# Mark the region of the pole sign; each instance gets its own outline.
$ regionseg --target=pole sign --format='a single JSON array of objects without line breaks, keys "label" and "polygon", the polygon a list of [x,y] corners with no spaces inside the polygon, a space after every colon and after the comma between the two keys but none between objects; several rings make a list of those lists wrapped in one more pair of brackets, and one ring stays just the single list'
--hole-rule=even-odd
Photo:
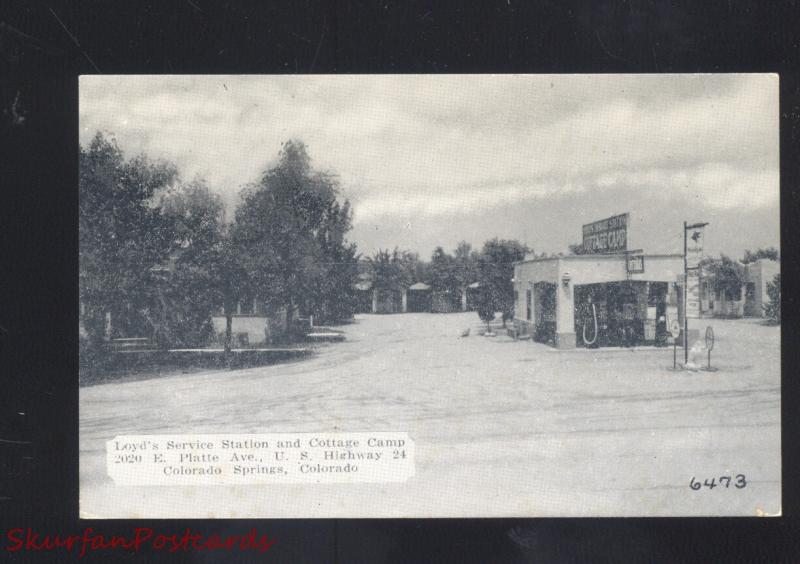
[{"label": "pole sign", "polygon": [[673,338],[677,339],[680,334],[681,330],[681,326],[679,321],[677,318],[673,318],[670,323],[669,328],[669,332]]},{"label": "pole sign", "polygon": [[687,285],[686,308],[686,317],[694,319],[699,318],[701,313],[700,302],[700,284],[699,269],[687,270]]},{"label": "pole sign", "polygon": [[687,247],[686,245],[686,264],[687,270],[697,269],[702,258],[703,254],[703,246],[704,224],[698,224],[690,227],[687,231],[686,236]]},{"label": "pole sign", "polygon": [[714,331],[712,326],[708,326],[706,330],[705,336],[705,340],[706,346],[709,351],[713,350],[715,341]]},{"label": "pole sign", "polygon": [[673,339],[673,369],[677,369],[677,348],[678,338],[680,334],[681,330],[681,324],[677,318],[672,318],[670,324],[669,322],[668,330]]},{"label": "pole sign", "polygon": [[711,351],[713,350],[715,341],[714,332],[712,326],[708,326],[706,330],[705,336],[705,340],[706,346],[708,353],[708,358],[707,369],[711,371]]},{"label": "pole sign", "polygon": [[623,252],[627,250],[627,228],[629,220],[629,214],[625,213],[583,225],[582,229],[583,233],[583,245],[584,251],[588,254],[601,254]]}]

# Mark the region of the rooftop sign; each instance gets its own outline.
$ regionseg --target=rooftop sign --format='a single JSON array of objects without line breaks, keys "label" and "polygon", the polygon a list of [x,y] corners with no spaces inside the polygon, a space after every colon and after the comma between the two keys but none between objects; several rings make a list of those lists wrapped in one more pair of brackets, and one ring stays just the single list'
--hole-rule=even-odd
[{"label": "rooftop sign", "polygon": [[623,252],[627,250],[627,229],[629,218],[629,214],[625,213],[588,224],[583,225],[583,245],[584,251],[588,254],[598,254]]}]

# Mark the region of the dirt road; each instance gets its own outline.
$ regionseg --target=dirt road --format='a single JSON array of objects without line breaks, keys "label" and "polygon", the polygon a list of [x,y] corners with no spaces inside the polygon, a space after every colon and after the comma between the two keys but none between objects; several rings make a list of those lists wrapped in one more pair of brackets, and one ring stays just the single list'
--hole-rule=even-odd
[{"label": "dirt road", "polygon": [[[349,517],[734,515],[780,512],[780,328],[764,326],[753,320],[699,320],[690,326],[701,329],[712,323],[717,337],[714,358],[720,372],[671,373],[672,350],[555,351],[544,345],[475,335],[477,314],[359,315],[356,324],[344,326],[348,341],[321,347],[314,357],[293,363],[233,371],[214,371],[82,388],[80,394],[80,444],[81,512],[84,517]],[[406,483],[189,487],[116,487],[105,473],[105,441],[122,434],[259,433],[291,431],[336,431],[407,431],[416,443],[416,475]],[[747,487],[690,490],[689,481],[727,474],[745,474]],[[462,331],[472,325],[472,337],[458,338]]]}]

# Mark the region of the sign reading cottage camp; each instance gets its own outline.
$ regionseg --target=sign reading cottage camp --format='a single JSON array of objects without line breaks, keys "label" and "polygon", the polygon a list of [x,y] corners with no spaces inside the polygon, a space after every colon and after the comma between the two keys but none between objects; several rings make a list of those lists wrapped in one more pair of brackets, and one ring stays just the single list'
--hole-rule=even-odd
[{"label": "sign reading cottage camp", "polygon": [[583,247],[586,253],[592,254],[621,252],[627,250],[627,230],[629,214],[625,213],[588,224],[583,225]]}]

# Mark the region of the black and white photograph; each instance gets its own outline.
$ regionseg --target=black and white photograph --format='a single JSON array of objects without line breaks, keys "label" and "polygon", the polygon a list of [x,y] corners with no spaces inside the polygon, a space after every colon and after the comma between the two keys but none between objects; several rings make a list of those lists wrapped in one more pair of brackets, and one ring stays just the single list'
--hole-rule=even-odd
[{"label": "black and white photograph", "polygon": [[716,74],[508,74],[84,75],[79,78],[79,507],[83,519],[202,518],[372,518],[781,516],[781,293],[779,83],[778,74]]}]

